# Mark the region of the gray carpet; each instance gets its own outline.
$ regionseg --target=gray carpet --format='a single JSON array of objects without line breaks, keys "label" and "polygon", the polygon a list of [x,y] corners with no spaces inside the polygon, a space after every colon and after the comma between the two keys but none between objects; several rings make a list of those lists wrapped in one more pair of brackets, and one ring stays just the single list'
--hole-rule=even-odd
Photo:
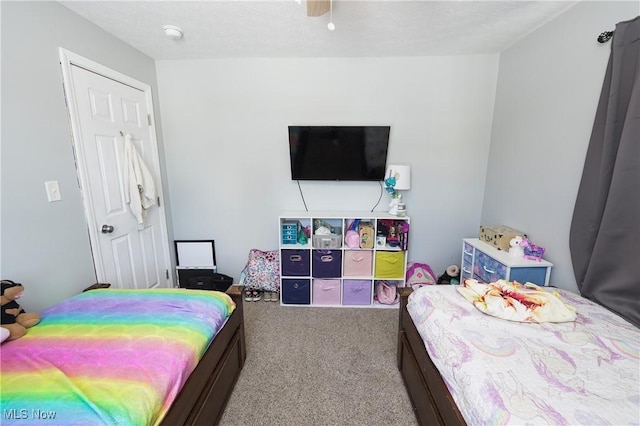
[{"label": "gray carpet", "polygon": [[281,307],[277,302],[245,302],[245,327],[247,343],[247,360],[221,420],[222,425],[417,425],[416,421],[396,363],[396,350],[398,313],[397,309],[318,308]]}]

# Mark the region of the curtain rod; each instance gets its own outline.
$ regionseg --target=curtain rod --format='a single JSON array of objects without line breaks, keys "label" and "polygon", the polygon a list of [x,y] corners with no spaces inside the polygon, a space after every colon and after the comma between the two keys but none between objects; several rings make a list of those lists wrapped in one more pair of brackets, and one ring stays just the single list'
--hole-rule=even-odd
[{"label": "curtain rod", "polygon": [[604,31],[598,36],[597,41],[600,43],[605,43],[610,40],[613,36],[614,35],[614,31]]}]

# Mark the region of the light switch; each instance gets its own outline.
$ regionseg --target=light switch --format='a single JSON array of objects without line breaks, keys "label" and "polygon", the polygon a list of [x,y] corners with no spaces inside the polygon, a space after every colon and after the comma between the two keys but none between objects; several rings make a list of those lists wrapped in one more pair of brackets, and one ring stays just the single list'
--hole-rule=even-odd
[{"label": "light switch", "polygon": [[61,197],[59,185],[58,181],[46,181],[45,184],[48,200],[50,202],[56,201],[60,201],[62,199]]}]

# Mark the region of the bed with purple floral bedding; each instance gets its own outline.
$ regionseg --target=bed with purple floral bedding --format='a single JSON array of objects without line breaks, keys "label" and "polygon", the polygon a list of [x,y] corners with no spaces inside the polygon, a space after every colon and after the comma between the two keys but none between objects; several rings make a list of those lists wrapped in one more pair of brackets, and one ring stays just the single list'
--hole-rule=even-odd
[{"label": "bed with purple floral bedding", "polygon": [[580,424],[621,425],[640,424],[640,331],[633,325],[604,308],[578,295],[562,290],[556,290],[563,301],[577,310],[576,321],[556,323],[536,323],[511,321],[484,314],[457,291],[456,286],[426,286],[408,294],[411,290],[404,291],[400,322],[398,363],[421,424],[442,424],[497,425],[516,424],[573,425]]}]

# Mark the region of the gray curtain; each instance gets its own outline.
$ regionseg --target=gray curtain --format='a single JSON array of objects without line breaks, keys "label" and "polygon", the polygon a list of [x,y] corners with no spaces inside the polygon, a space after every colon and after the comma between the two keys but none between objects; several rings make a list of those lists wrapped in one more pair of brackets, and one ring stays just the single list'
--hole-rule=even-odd
[{"label": "gray curtain", "polygon": [[611,43],[611,53],[596,114],[570,229],[570,248],[574,271],[578,287],[582,295],[614,311],[634,324],[640,327],[640,16],[632,20],[618,23]]}]

